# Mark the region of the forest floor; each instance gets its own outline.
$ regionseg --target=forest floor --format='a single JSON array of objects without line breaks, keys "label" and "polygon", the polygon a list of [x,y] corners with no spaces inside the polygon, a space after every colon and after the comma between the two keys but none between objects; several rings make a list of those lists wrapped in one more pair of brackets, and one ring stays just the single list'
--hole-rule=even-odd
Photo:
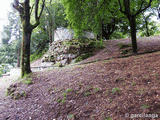
[{"label": "forest floor", "polygon": [[[52,70],[43,71],[39,72],[34,72],[31,77],[33,83],[29,85],[22,83],[15,84],[16,91],[25,91],[25,97],[18,99],[13,99],[9,96],[5,97],[4,101],[0,103],[0,120],[130,120],[134,119],[141,120],[159,120],[160,118],[160,46],[160,36],[154,36],[156,37],[145,38],[141,38],[138,42],[138,49],[139,53],[143,53],[150,52],[147,54],[133,55],[129,47],[120,48],[122,44],[130,44],[129,39],[125,39],[109,41],[106,42],[106,48],[100,51],[93,56],[81,62],[84,63],[80,65],[61,67],[63,68],[56,68]],[[149,53],[153,51],[157,51],[158,52]]]}]

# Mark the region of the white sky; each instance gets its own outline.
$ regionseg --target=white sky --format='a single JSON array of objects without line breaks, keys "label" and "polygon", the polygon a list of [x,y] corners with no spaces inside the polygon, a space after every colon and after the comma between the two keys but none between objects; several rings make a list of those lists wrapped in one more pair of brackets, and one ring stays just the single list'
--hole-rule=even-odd
[{"label": "white sky", "polygon": [[3,26],[8,24],[8,19],[7,14],[8,16],[8,11],[12,10],[11,9],[11,4],[13,0],[3,0],[3,3],[1,0],[0,6],[0,10],[1,8],[0,13],[0,43],[1,41],[1,34],[3,30]]}]

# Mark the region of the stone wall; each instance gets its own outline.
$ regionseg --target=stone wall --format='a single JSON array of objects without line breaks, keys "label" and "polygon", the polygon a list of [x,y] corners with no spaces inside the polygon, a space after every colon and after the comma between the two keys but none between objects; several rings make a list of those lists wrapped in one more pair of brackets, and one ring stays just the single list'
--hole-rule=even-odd
[{"label": "stone wall", "polygon": [[44,56],[42,59],[42,62],[52,62],[54,64],[60,63],[60,64],[64,66],[64,65],[72,63],[74,63],[75,59],[76,58],[80,55],[87,52],[92,49],[91,42],[82,43],[75,39],[71,39],[73,40],[64,40],[54,41],[50,46],[48,51]]},{"label": "stone wall", "polygon": [[[51,44],[50,44],[48,52],[46,53],[42,59],[42,63],[46,63],[43,65],[50,64],[55,64],[59,63],[64,66],[64,65],[68,64],[73,63],[76,57],[77,57],[86,51],[89,46],[88,42],[79,42],[79,40],[74,39],[74,31],[70,29],[64,28],[58,28],[54,33],[54,42]],[[84,33],[83,37],[85,41],[90,39],[94,39],[95,37],[93,33],[89,32],[84,32]]]}]

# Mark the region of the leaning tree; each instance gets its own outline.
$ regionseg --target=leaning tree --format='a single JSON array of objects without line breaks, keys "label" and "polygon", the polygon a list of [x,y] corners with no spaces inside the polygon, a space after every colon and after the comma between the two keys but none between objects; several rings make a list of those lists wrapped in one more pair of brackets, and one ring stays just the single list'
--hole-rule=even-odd
[{"label": "leaning tree", "polygon": [[[30,48],[31,36],[33,29],[35,29],[40,23],[40,18],[42,14],[44,8],[45,2],[45,0],[34,0],[34,3],[31,8],[30,5],[31,4],[30,0],[25,0],[22,2],[21,2],[18,0],[14,0],[13,6],[19,13],[21,20],[23,35],[23,37],[21,47],[21,77],[24,77],[25,74],[27,74],[31,73],[30,62]],[[34,11],[35,23],[33,24],[31,24],[31,19],[32,11]],[[41,6],[41,10],[39,11],[40,6]]]},{"label": "leaning tree", "polygon": [[132,43],[133,53],[137,53],[137,46],[136,31],[136,17],[143,12],[148,8],[151,6],[152,0],[150,0],[148,1],[150,2],[146,2],[149,0],[134,0],[135,1],[127,0],[118,0],[120,8],[120,10],[127,18],[129,22],[131,31],[131,35]]}]

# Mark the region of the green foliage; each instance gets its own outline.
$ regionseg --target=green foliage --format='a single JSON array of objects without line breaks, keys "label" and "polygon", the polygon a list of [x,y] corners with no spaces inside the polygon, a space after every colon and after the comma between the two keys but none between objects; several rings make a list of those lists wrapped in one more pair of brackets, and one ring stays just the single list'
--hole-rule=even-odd
[{"label": "green foliage", "polygon": [[70,88],[68,88],[67,90],[66,88],[66,93],[68,93],[74,91]]},{"label": "green foliage", "polygon": [[96,39],[95,46],[94,44],[95,48],[100,49],[104,48],[103,39],[99,40],[101,41],[97,40]]},{"label": "green foliage", "polygon": [[[117,6],[117,2],[112,2],[111,0],[107,1],[102,0],[98,1],[92,0],[86,1],[68,0],[62,0],[62,2],[65,8],[66,18],[69,22],[70,26],[73,28],[77,36],[80,36],[82,33],[82,31],[92,31],[97,35],[103,35],[102,30],[102,23],[107,29],[107,26],[112,25],[114,26],[112,30],[117,27],[116,25],[119,21],[119,17],[123,16],[122,15],[117,9],[116,11],[118,4]],[[108,33],[106,34],[112,34],[106,30],[104,31]]]},{"label": "green foliage", "polygon": [[118,45],[120,49],[129,48],[127,47],[132,47],[132,45],[131,44],[127,44],[119,43]]},{"label": "green foliage", "polygon": [[47,49],[45,49],[41,52],[37,52],[33,53],[30,57],[30,61],[32,62],[40,58],[46,53]]},{"label": "green foliage", "polygon": [[141,109],[146,109],[150,108],[150,106],[145,104],[144,103],[141,107]]},{"label": "green foliage", "polygon": [[94,93],[96,93],[100,91],[100,88],[94,88]]},{"label": "green foliage", "polygon": [[0,77],[2,77],[2,75],[4,72],[3,73],[4,67],[2,66],[0,66]]},{"label": "green foliage", "polygon": [[[122,29],[120,29],[116,30],[111,36],[111,39],[116,39],[127,38],[128,36],[127,32],[123,30],[122,32]],[[128,30],[127,28],[126,30]]]},{"label": "green foliage", "polygon": [[11,11],[13,12],[9,12],[9,14],[8,21],[9,19],[9,24],[4,26],[3,32],[2,35],[2,45],[0,47],[0,64],[4,63],[7,64],[12,64],[12,65],[17,62],[17,57],[20,55],[17,53],[20,48],[21,35],[22,31],[21,33],[20,22],[20,20],[16,13],[14,12],[16,11]]},{"label": "green foliage", "polygon": [[112,118],[111,117],[107,117],[107,118],[104,119],[106,120],[112,120]]},{"label": "green foliage", "polygon": [[68,120],[73,120],[74,119],[74,115],[73,114],[69,114],[67,117]]},{"label": "green foliage", "polygon": [[141,16],[137,22],[139,24],[138,29],[139,33],[141,37],[147,36],[147,37],[155,35],[160,32],[159,28],[158,30],[158,26],[157,22],[156,22],[151,18],[156,17],[156,13],[153,13],[155,12],[149,9],[150,10],[146,11],[150,13],[145,13],[142,15]]},{"label": "green foliage", "polygon": [[82,54],[82,55],[77,57],[75,61],[76,63],[88,58],[94,54],[90,53],[84,53],[86,54]]},{"label": "green foliage", "polygon": [[120,91],[120,88],[113,88],[112,90],[112,94],[120,93],[121,89]]},{"label": "green foliage", "polygon": [[136,86],[136,82],[132,82],[131,84],[132,86]]},{"label": "green foliage", "polygon": [[85,95],[86,97],[91,95],[93,94],[89,91],[87,91],[84,93],[84,97]]},{"label": "green foliage", "polygon": [[66,100],[67,96],[67,94],[73,91],[72,89],[68,88],[68,90],[67,88],[63,94],[63,97],[58,99],[57,102],[59,103],[63,103],[64,104]]}]

